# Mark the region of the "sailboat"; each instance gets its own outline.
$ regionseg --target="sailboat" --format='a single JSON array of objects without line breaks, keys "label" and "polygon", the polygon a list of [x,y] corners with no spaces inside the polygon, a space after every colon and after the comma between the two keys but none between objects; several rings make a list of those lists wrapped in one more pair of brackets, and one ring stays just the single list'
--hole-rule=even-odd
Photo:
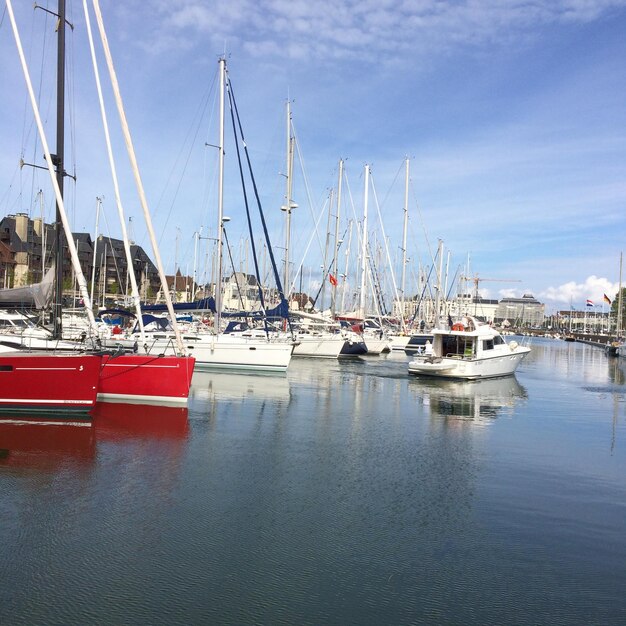
[{"label": "sailboat", "polygon": [[[115,353],[92,352],[82,355],[31,355],[13,354],[0,360],[0,371],[12,374],[0,381],[0,391],[20,407],[34,406],[48,411],[51,407],[92,409],[98,395],[104,401],[143,402],[186,402],[193,372],[194,358],[180,355],[169,357],[159,355],[158,369],[152,356]],[[96,327],[86,281],[81,268],[65,210],[62,193],[64,172],[63,153],[64,118],[63,97],[58,98],[57,115],[57,152],[53,163],[29,74],[12,8],[11,0],[7,0],[7,7],[35,119],[57,203],[57,222],[63,226],[74,271],[84,305],[94,332]],[[60,317],[62,267],[61,242],[57,241],[57,276],[55,306],[55,335],[61,336]],[[59,0],[58,54],[60,59],[64,59],[65,37],[65,0]],[[43,370],[50,371],[55,385],[44,385],[48,396],[40,389],[39,373]],[[132,143],[121,105],[121,97],[116,89],[116,93],[123,129],[131,153]],[[110,56],[97,0],[93,0],[108,60]],[[61,95],[64,91],[64,62],[58,63],[57,89]],[[3,388],[12,383],[19,384],[19,398]],[[142,186],[140,192],[150,232],[152,231]],[[140,179],[133,150],[131,158],[139,187]],[[86,374],[79,377],[74,372],[89,372],[93,377],[86,383]],[[113,83],[117,86],[113,68],[109,65]],[[168,380],[160,380],[166,372]],[[160,258],[154,242],[158,263]],[[164,274],[159,266],[164,285]],[[22,361],[11,361],[20,357]]]},{"label": "sailboat", "polygon": [[[58,415],[73,413],[85,413],[92,409],[95,404],[102,364],[103,355],[93,354],[62,355],[56,354],[33,353],[16,350],[10,353],[0,355],[0,408],[3,412],[54,413]],[[45,154],[52,183],[57,192],[57,199],[60,198],[59,186],[52,167],[52,161],[38,111],[12,7],[11,0],[6,0],[7,11],[10,19],[33,107]],[[69,236],[68,245],[73,246],[73,239]],[[62,213],[61,217],[65,228],[66,220]],[[58,176],[63,177],[62,166]],[[60,251],[57,259],[61,258]]]},{"label": "sailboat", "polygon": [[[200,370],[213,369],[251,370],[273,372],[285,372],[290,362],[294,345],[293,341],[281,341],[264,331],[221,332],[222,315],[222,244],[224,229],[223,202],[224,154],[224,127],[225,91],[227,86],[226,69],[226,60],[222,57],[219,62],[220,107],[218,199],[217,274],[215,300],[211,303],[214,314],[213,329],[201,325],[195,329],[189,329],[180,335],[186,350],[195,357],[196,368]],[[173,345],[175,317],[172,309],[167,320],[159,319],[160,324],[152,332],[139,328],[126,339],[112,338],[111,345],[119,344],[125,346],[137,344],[139,348],[149,354],[169,354],[175,349]]]}]

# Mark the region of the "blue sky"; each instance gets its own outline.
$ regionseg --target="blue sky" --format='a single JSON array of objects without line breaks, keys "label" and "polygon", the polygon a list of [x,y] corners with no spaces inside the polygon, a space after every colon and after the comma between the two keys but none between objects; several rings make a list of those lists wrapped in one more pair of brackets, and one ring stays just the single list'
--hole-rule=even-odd
[{"label": "blue sky", "polygon": [[[215,86],[218,56],[225,52],[264,207],[279,257],[284,235],[280,205],[284,202],[285,102],[289,96],[309,191],[297,162],[292,260],[300,261],[312,235],[313,215],[322,211],[330,188],[336,186],[337,162],[343,157],[356,213],[362,212],[363,164],[371,164],[375,191],[393,259],[401,242],[403,195],[403,158],[411,157],[409,257],[428,265],[439,238],[451,256],[451,275],[470,258],[470,274],[520,282],[481,282],[481,292],[490,298],[531,292],[553,310],[615,295],[619,278],[619,258],[626,231],[626,0],[328,1],[231,0],[227,2],[132,0],[101,5],[163,257],[171,272],[175,259],[184,272],[192,272],[195,231],[214,237],[216,152],[204,143],[216,143]],[[104,195],[109,234],[119,236],[113,193],[104,152],[81,3],[68,0],[68,17],[76,26],[69,34],[69,169],[76,167],[77,183],[67,182],[68,207],[75,230],[93,231],[95,197]],[[0,213],[37,212],[33,191],[44,187],[48,219],[52,212],[52,194],[43,173],[17,168],[18,158],[36,159],[31,117],[7,15],[0,26],[2,113],[0,117]],[[54,52],[53,23],[28,2],[14,8],[46,117],[51,117]],[[245,220],[235,188],[234,149],[226,148],[228,235],[238,257]],[[119,149],[124,203],[137,241],[148,247],[124,154]],[[320,248],[315,241],[303,261],[311,276],[319,266]],[[376,208],[370,194],[370,226],[377,228]]]}]

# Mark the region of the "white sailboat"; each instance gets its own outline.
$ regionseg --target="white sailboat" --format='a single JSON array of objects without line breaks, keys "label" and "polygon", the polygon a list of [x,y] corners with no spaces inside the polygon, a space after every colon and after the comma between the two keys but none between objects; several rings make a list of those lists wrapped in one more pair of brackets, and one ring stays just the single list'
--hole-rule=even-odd
[{"label": "white sailboat", "polygon": [[[222,313],[222,246],[225,219],[223,213],[224,147],[224,124],[226,77],[226,60],[222,57],[219,61],[220,106],[218,201],[218,232],[216,257],[217,263],[217,271],[214,324],[212,328],[202,327],[190,328],[180,336],[186,351],[196,359],[195,369],[199,370],[208,369],[224,369],[285,372],[291,359],[293,348],[293,341],[282,341],[266,333],[262,336],[254,332],[221,333]],[[114,337],[111,341],[124,346],[136,346],[139,351],[151,354],[171,353],[174,349],[174,334],[168,322],[152,330],[144,327],[124,338]]]}]

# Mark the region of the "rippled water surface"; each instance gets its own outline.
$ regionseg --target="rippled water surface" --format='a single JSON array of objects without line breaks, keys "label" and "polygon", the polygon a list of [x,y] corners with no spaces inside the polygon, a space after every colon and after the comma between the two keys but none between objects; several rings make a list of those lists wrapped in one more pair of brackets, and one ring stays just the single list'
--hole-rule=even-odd
[{"label": "rippled water surface", "polygon": [[0,624],[26,624],[626,624],[626,366],[594,347],[537,339],[515,377],[474,383],[432,381],[408,377],[405,355],[335,361],[294,360],[286,376],[195,374],[188,411],[110,408],[89,426],[0,424]]}]

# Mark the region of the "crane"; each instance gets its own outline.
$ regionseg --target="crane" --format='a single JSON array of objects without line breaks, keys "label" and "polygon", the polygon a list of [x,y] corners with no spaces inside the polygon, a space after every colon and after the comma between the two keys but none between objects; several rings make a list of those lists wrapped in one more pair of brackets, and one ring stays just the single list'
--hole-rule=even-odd
[{"label": "crane", "polygon": [[474,284],[474,304],[476,308],[479,294],[479,283],[482,282],[508,282],[506,283],[516,282],[518,283],[523,281],[516,279],[489,278],[479,277],[477,273],[473,276],[461,276],[462,280],[472,281]]}]

